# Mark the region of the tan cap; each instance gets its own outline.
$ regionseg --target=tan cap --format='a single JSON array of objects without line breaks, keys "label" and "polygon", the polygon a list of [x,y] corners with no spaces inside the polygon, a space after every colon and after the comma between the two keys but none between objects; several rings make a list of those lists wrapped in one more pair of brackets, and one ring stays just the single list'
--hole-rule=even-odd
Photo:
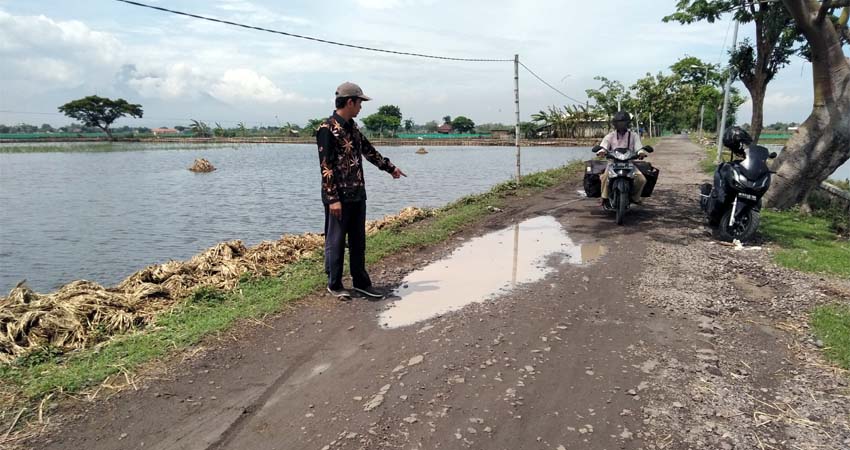
[{"label": "tan cap", "polygon": [[371,100],[371,97],[364,95],[363,90],[356,84],[349,82],[345,82],[338,87],[335,92],[336,98],[345,97],[357,97],[365,101]]}]

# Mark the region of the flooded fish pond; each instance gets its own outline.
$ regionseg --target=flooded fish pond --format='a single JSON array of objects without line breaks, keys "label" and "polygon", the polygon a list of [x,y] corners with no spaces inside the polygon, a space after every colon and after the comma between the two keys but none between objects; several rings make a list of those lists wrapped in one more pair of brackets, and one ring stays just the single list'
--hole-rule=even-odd
[{"label": "flooded fish pond", "polygon": [[[44,152],[37,151],[4,153],[0,144],[0,292],[6,293],[23,278],[36,291],[46,292],[72,280],[86,279],[110,286],[147,265],[188,258],[220,242],[239,238],[249,245],[278,238],[284,233],[320,232],[323,226],[323,213],[320,197],[320,175],[315,145],[279,144],[251,144],[210,146],[134,143],[108,145],[98,144],[89,152],[85,144],[57,145]],[[482,192],[512,177],[515,171],[515,149],[511,147],[427,147],[428,154],[416,154],[418,147],[385,147],[378,149],[406,172],[409,177],[397,181],[365,162],[369,220],[396,213],[405,206],[438,207],[469,194]],[[588,156],[587,148],[523,147],[523,173],[551,169]],[[205,158],[218,169],[209,173],[192,173],[188,169],[196,158]]]}]

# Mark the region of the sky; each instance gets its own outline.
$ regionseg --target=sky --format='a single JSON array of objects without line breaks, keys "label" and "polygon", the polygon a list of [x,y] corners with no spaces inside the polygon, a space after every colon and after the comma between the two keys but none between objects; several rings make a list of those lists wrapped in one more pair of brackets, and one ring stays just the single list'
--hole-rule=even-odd
[{"label": "sky", "polygon": [[[230,126],[242,121],[248,126],[275,126],[288,122],[303,126],[310,119],[330,115],[335,87],[345,81],[357,82],[374,101],[365,103],[360,119],[387,103],[399,106],[404,116],[418,123],[463,115],[478,123],[494,122],[515,123],[513,62],[454,62],[364,51],[203,21],[107,0],[0,0],[0,122],[63,125],[73,122],[56,111],[59,105],[87,95],[118,97],[143,105],[143,119],[122,118],[115,125],[152,127],[186,125],[193,119]],[[236,22],[355,45],[460,58],[512,59],[515,53],[525,65],[557,89],[578,100],[586,100],[585,89],[600,87],[595,75],[618,80],[628,86],[648,73],[669,72],[669,66],[684,56],[694,56],[710,63],[725,63],[733,35],[729,16],[713,24],[662,23],[661,18],[675,10],[675,0],[542,1],[538,0],[337,0],[332,2],[255,0],[140,0],[153,5]],[[763,123],[803,121],[812,109],[811,64],[795,56],[768,86]],[[573,103],[519,68],[520,113],[523,121],[547,106]],[[750,122],[751,106],[748,100],[739,110],[738,123]],[[753,24],[741,26],[739,40],[753,35]]]}]

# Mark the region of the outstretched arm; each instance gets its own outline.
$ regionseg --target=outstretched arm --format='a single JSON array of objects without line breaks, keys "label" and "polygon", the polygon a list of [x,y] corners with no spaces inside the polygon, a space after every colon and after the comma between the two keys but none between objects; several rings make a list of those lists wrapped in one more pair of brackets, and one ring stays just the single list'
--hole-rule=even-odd
[{"label": "outstretched arm", "polygon": [[367,139],[366,137],[361,134],[361,138],[363,143],[362,152],[363,156],[371,163],[380,169],[393,175],[394,178],[398,178],[404,174],[392,164],[388,158],[382,156]]}]

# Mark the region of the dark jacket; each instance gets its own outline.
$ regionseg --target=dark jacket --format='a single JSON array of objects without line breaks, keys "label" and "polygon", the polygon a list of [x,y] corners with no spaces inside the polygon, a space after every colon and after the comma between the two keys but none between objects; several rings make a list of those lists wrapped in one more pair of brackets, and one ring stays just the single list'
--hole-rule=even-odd
[{"label": "dark jacket", "polygon": [[317,131],[317,142],[322,178],[322,200],[325,205],[338,201],[347,202],[366,201],[366,194],[362,163],[363,157],[380,169],[389,173],[394,171],[395,167],[388,158],[383,157],[361,133],[354,120],[347,121],[335,112],[332,116],[324,121]]}]

